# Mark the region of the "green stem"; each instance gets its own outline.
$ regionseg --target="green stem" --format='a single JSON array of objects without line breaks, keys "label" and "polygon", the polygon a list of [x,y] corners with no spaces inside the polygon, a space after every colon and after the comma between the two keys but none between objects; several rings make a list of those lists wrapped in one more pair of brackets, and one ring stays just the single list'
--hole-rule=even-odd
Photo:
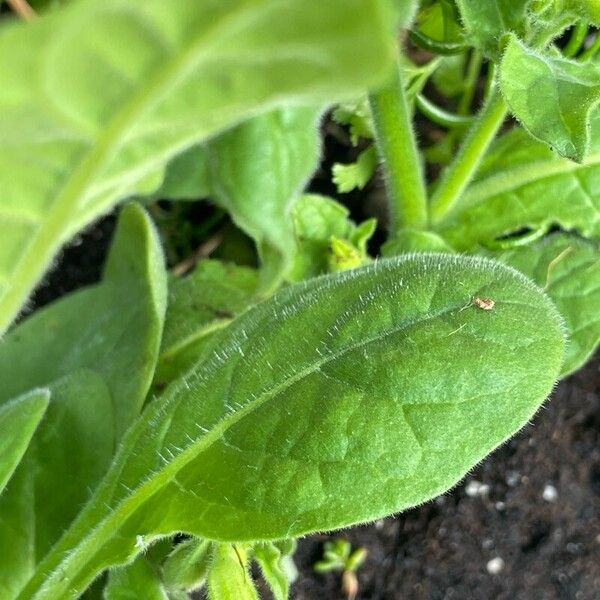
[{"label": "green stem", "polygon": [[390,228],[392,235],[407,227],[421,229],[427,225],[427,195],[422,165],[412,124],[411,112],[407,100],[405,86],[399,67],[396,76],[390,85],[369,98],[374,121],[376,142],[379,154],[384,163],[391,223]]},{"label": "green stem", "polygon": [[471,53],[467,67],[465,87],[457,108],[457,112],[462,115],[465,115],[469,113],[472,105],[482,64],[482,53],[478,50],[474,49]]},{"label": "green stem", "polygon": [[507,111],[506,104],[496,89],[491,95],[471,129],[452,165],[446,170],[435,193],[432,198],[430,210],[432,224],[438,224],[459,201],[467,187],[473,178],[486,151],[504,121]]},{"label": "green stem", "polygon": [[574,57],[579,51],[588,33],[589,25],[584,21],[579,21],[575,26],[568,42],[563,51],[563,55],[568,58]]},{"label": "green stem", "polygon": [[455,128],[462,128],[467,127],[473,123],[475,119],[472,115],[468,115],[449,112],[435,104],[422,94],[417,94],[416,99],[416,106],[422,114],[433,122],[443,127],[452,129]]}]

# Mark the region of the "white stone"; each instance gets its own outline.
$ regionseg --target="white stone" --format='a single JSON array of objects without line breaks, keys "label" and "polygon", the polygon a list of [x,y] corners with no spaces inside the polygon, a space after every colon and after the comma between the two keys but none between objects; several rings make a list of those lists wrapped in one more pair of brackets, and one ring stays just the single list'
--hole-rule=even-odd
[{"label": "white stone", "polygon": [[551,485],[552,484],[547,484],[544,488],[542,496],[545,501],[550,502],[555,502],[558,497],[558,492],[555,486]]},{"label": "white stone", "polygon": [[486,568],[488,573],[492,575],[496,575],[500,573],[504,570],[505,565],[504,560],[500,557],[496,557],[487,562]]}]

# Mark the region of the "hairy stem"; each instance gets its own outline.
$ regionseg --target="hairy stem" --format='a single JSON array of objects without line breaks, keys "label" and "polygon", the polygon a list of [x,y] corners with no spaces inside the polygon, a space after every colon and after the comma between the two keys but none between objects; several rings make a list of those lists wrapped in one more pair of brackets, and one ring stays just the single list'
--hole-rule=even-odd
[{"label": "hairy stem", "polygon": [[460,200],[466,188],[472,180],[487,149],[504,121],[507,111],[506,104],[496,89],[491,95],[471,129],[454,161],[444,173],[437,189],[432,198],[430,210],[432,224],[438,224],[453,209]]},{"label": "hairy stem", "polygon": [[427,197],[423,169],[418,149],[405,87],[400,67],[390,85],[370,97],[370,104],[373,115],[377,147],[386,172],[386,183],[390,214],[390,230],[392,237],[403,228],[423,229],[427,223]]}]

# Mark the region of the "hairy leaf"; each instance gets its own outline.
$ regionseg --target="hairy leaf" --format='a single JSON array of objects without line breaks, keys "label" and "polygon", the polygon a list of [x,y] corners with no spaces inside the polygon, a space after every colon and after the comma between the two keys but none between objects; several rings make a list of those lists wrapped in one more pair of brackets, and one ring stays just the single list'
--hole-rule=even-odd
[{"label": "hairy leaf", "polygon": [[49,400],[49,390],[37,390],[17,398],[12,401],[0,406],[0,495],[20,462],[40,421],[43,417],[47,408]]},{"label": "hairy leaf", "polygon": [[255,545],[252,550],[253,557],[259,564],[261,571],[271,590],[275,600],[288,600],[289,596],[289,582],[282,563],[283,557],[280,549],[275,544],[266,542]]},{"label": "hairy leaf", "polygon": [[67,528],[88,499],[110,464],[115,450],[114,417],[109,390],[100,377],[92,371],[80,371],[50,385],[51,399],[48,408],[15,475],[16,486],[9,485],[0,499],[0,550],[4,559],[0,562],[0,597],[12,597],[28,579],[35,567]]},{"label": "hairy leaf", "polygon": [[548,293],[565,319],[565,323],[569,332],[569,340],[562,375],[566,376],[581,367],[600,343],[600,248],[597,243],[593,244],[570,235],[561,234],[552,236],[533,245],[498,254],[498,259],[518,269],[530,277]]},{"label": "hairy leaf", "polygon": [[212,557],[212,543],[207,540],[192,538],[179,544],[167,558],[162,569],[164,582],[168,588],[192,591],[201,587],[204,583],[209,570]]},{"label": "hairy leaf", "polygon": [[258,281],[256,271],[250,268],[212,260],[203,260],[189,276],[181,278],[173,278],[169,287],[169,299],[162,342],[155,379],[155,384],[165,385],[183,373],[198,359],[214,334],[227,325],[254,301]]},{"label": "hairy leaf", "polygon": [[[127,561],[140,550],[138,540],[180,531],[224,542],[278,539],[367,521],[413,506],[437,495],[455,484],[472,466],[529,420],[551,389],[562,365],[564,346],[561,320],[553,305],[525,276],[496,262],[451,255],[409,255],[289,287],[245,313],[214,339],[212,356],[153,403],[127,435],[104,483],[70,531],[42,564],[20,598],[57,598],[68,588],[80,592],[99,571],[115,563]],[[494,310],[481,310],[473,300],[478,297],[495,300]]]},{"label": "hairy leaf", "polygon": [[248,557],[245,549],[241,545],[217,544],[214,551],[213,560],[208,578],[208,600],[260,600],[248,569]]},{"label": "hairy leaf", "polygon": [[104,590],[104,600],[171,600],[163,587],[158,575],[146,558],[142,556],[126,567],[115,569],[110,571],[107,584]]},{"label": "hairy leaf", "polygon": [[564,4],[561,8],[564,12],[565,9],[575,15],[579,16],[596,25],[600,25],[600,2],[597,0],[554,0],[558,4]]},{"label": "hairy leaf", "polygon": [[43,386],[69,373],[84,368],[93,369],[103,376],[111,392],[118,431],[121,435],[138,414],[150,384],[158,354],[166,305],[166,281],[162,253],[156,232],[147,215],[138,205],[130,204],[123,209],[107,262],[102,283],[76,292],[38,311],[9,333],[0,344],[0,403],[35,386]]},{"label": "hairy leaf", "polygon": [[499,79],[502,92],[512,112],[526,129],[535,137],[551,145],[560,155],[579,162],[584,161],[589,151],[591,140],[590,120],[600,100],[600,66],[590,63],[583,63],[548,54],[543,55],[525,46],[515,36],[511,35],[506,47],[502,60]]},{"label": "hairy leaf", "polygon": [[80,1],[29,24],[4,25],[0,31],[0,189],[0,333],[6,329],[62,244],[121,198],[150,192],[158,188],[166,162],[179,152],[272,105],[290,102],[325,103],[363,92],[386,77],[393,55],[393,37],[390,33],[390,6],[386,0],[305,0],[207,0],[202,2],[151,0],[133,3],[128,0]]},{"label": "hairy leaf", "polygon": [[524,35],[527,30],[527,10],[530,0],[457,0],[456,4],[459,9],[468,40],[476,47],[480,49],[496,60],[500,54],[500,41],[503,34],[511,31]]},{"label": "hairy leaf", "polygon": [[527,228],[534,230],[546,230],[557,224],[568,230],[575,230],[585,236],[600,237],[600,143],[600,118],[593,122],[593,136],[595,140],[592,152],[582,166],[560,157],[545,145],[532,139],[521,129],[513,130],[499,139],[482,165],[476,179],[466,192],[457,209],[448,215],[437,231],[457,250],[470,250],[480,245],[491,246],[496,238]]},{"label": "hairy leaf", "polygon": [[332,169],[333,181],[336,185],[339,193],[346,193],[356,189],[362,190],[372,177],[378,164],[377,154],[374,146],[371,146],[359,154],[356,162],[348,164],[335,163]]}]

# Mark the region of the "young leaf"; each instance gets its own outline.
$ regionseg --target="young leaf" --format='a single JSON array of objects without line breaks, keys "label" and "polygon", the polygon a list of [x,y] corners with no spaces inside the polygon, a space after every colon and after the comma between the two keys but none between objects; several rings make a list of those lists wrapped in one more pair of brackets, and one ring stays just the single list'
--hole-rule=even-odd
[{"label": "young leaf", "polygon": [[346,193],[356,189],[362,190],[372,177],[376,169],[378,160],[376,151],[374,146],[371,146],[359,154],[356,163],[347,164],[335,163],[332,169],[333,181],[336,185],[339,193]]},{"label": "young leaf", "polygon": [[87,500],[110,465],[115,449],[114,417],[109,390],[99,375],[89,370],[76,373],[50,385],[51,400],[47,410],[15,475],[17,486],[9,485],[0,499],[0,550],[7,559],[0,562],[0,597],[12,597],[27,580],[34,568],[68,527]]},{"label": "young leaf", "polygon": [[33,23],[4,25],[0,33],[0,186],[2,190],[0,236],[0,334],[6,330],[61,245],[123,197],[151,192],[159,186],[165,164],[176,154],[277,103],[326,103],[362,93],[386,77],[393,55],[390,10],[387,0],[273,0],[243,0],[190,2],[186,0],[149,0],[133,3],[127,0],[84,1],[73,4]]},{"label": "young leaf", "polygon": [[145,212],[137,204],[130,204],[123,209],[105,269],[102,283],[72,294],[35,313],[9,333],[0,344],[0,403],[36,386],[43,386],[69,373],[84,368],[92,368],[103,377],[110,389],[119,436],[123,433],[139,413],[150,384],[158,354],[166,305],[166,281],[162,252],[155,229]]},{"label": "young leaf", "polygon": [[273,594],[274,600],[288,600],[289,596],[289,581],[282,565],[283,556],[281,550],[273,543],[266,542],[254,545],[252,550],[253,556],[260,566],[263,576],[266,580]]},{"label": "young leaf", "polygon": [[47,408],[49,400],[49,390],[35,390],[0,406],[0,495],[20,462],[40,421],[43,417]]},{"label": "young leaf", "polygon": [[168,589],[192,591],[201,587],[205,582],[212,558],[212,543],[207,540],[192,538],[177,545],[173,551],[166,560],[163,566],[163,580]]},{"label": "young leaf", "polygon": [[527,130],[536,138],[551,145],[562,156],[581,163],[588,155],[591,139],[590,120],[600,101],[600,67],[592,63],[583,63],[548,54],[542,55],[527,47],[512,34],[507,44],[501,63],[499,80],[503,95],[512,112]]},{"label": "young leaf", "polygon": [[531,278],[548,293],[563,316],[569,333],[569,340],[562,372],[563,377],[573,372],[583,365],[593,352],[600,341],[600,251],[599,246],[569,235],[561,234],[551,236],[533,245],[498,254],[497,258],[521,271]]},{"label": "young leaf", "polygon": [[[498,263],[460,256],[412,254],[286,288],[250,310],[215,337],[212,355],[151,405],[127,435],[104,483],[71,529],[39,568],[20,598],[49,599],[80,591],[105,567],[129,560],[139,551],[139,539],[181,531],[220,541],[247,541],[277,539],[368,521],[424,502],[453,486],[470,468],[529,420],[551,389],[562,365],[564,348],[562,322],[550,300],[522,274]],[[474,300],[493,299],[493,310],[482,310]]]},{"label": "young leaf", "polygon": [[120,568],[114,569],[109,572],[108,581],[104,591],[104,600],[170,600],[157,574],[150,563],[142,556],[129,565]]},{"label": "young leaf", "polygon": [[468,41],[475,47],[480,49],[493,59],[499,58],[501,37],[508,32],[515,32],[524,37],[527,30],[527,9],[531,0],[457,0],[456,3],[460,12],[463,24],[465,28]]},{"label": "young leaf", "polygon": [[556,3],[561,3],[565,5],[562,8],[563,11],[568,11],[574,15],[581,17],[593,24],[600,25],[600,3],[596,0],[560,0]]},{"label": "young leaf", "polygon": [[213,260],[203,260],[189,276],[181,278],[173,278],[169,287],[169,299],[161,348],[154,383],[166,384],[180,375],[197,360],[215,332],[227,325],[253,302],[258,284],[257,272],[253,269]]},{"label": "young leaf", "polygon": [[471,250],[480,245],[492,246],[496,238],[510,234],[526,227],[534,231],[544,231],[557,224],[568,230],[575,230],[585,236],[600,237],[600,126],[600,119],[596,119],[592,125],[593,136],[595,140],[593,151],[584,164],[580,165],[559,157],[544,144],[534,140],[518,127],[499,139],[484,162],[475,181],[467,190],[457,210],[449,214],[437,230],[456,250]]},{"label": "young leaf", "polygon": [[339,203],[329,198],[314,194],[304,194],[295,204],[292,212],[297,249],[293,268],[289,276],[290,281],[298,281],[329,272],[336,261],[335,249],[336,239],[338,248],[345,243],[355,256],[359,265],[368,260],[366,244],[374,232],[376,224],[373,218],[357,226],[349,219],[349,211]]},{"label": "young leaf", "polygon": [[291,267],[295,248],[290,217],[291,206],[301,193],[309,177],[316,168],[320,154],[320,144],[318,126],[322,109],[313,107],[294,107],[275,111],[254,118],[217,138],[207,149],[208,171],[213,200],[231,214],[233,221],[256,241],[263,265],[260,281],[261,287],[268,291],[279,282]]},{"label": "young leaf", "polygon": [[217,544],[214,551],[214,555],[208,578],[208,600],[258,600],[259,597],[249,572],[246,550],[239,545],[223,544]]}]

